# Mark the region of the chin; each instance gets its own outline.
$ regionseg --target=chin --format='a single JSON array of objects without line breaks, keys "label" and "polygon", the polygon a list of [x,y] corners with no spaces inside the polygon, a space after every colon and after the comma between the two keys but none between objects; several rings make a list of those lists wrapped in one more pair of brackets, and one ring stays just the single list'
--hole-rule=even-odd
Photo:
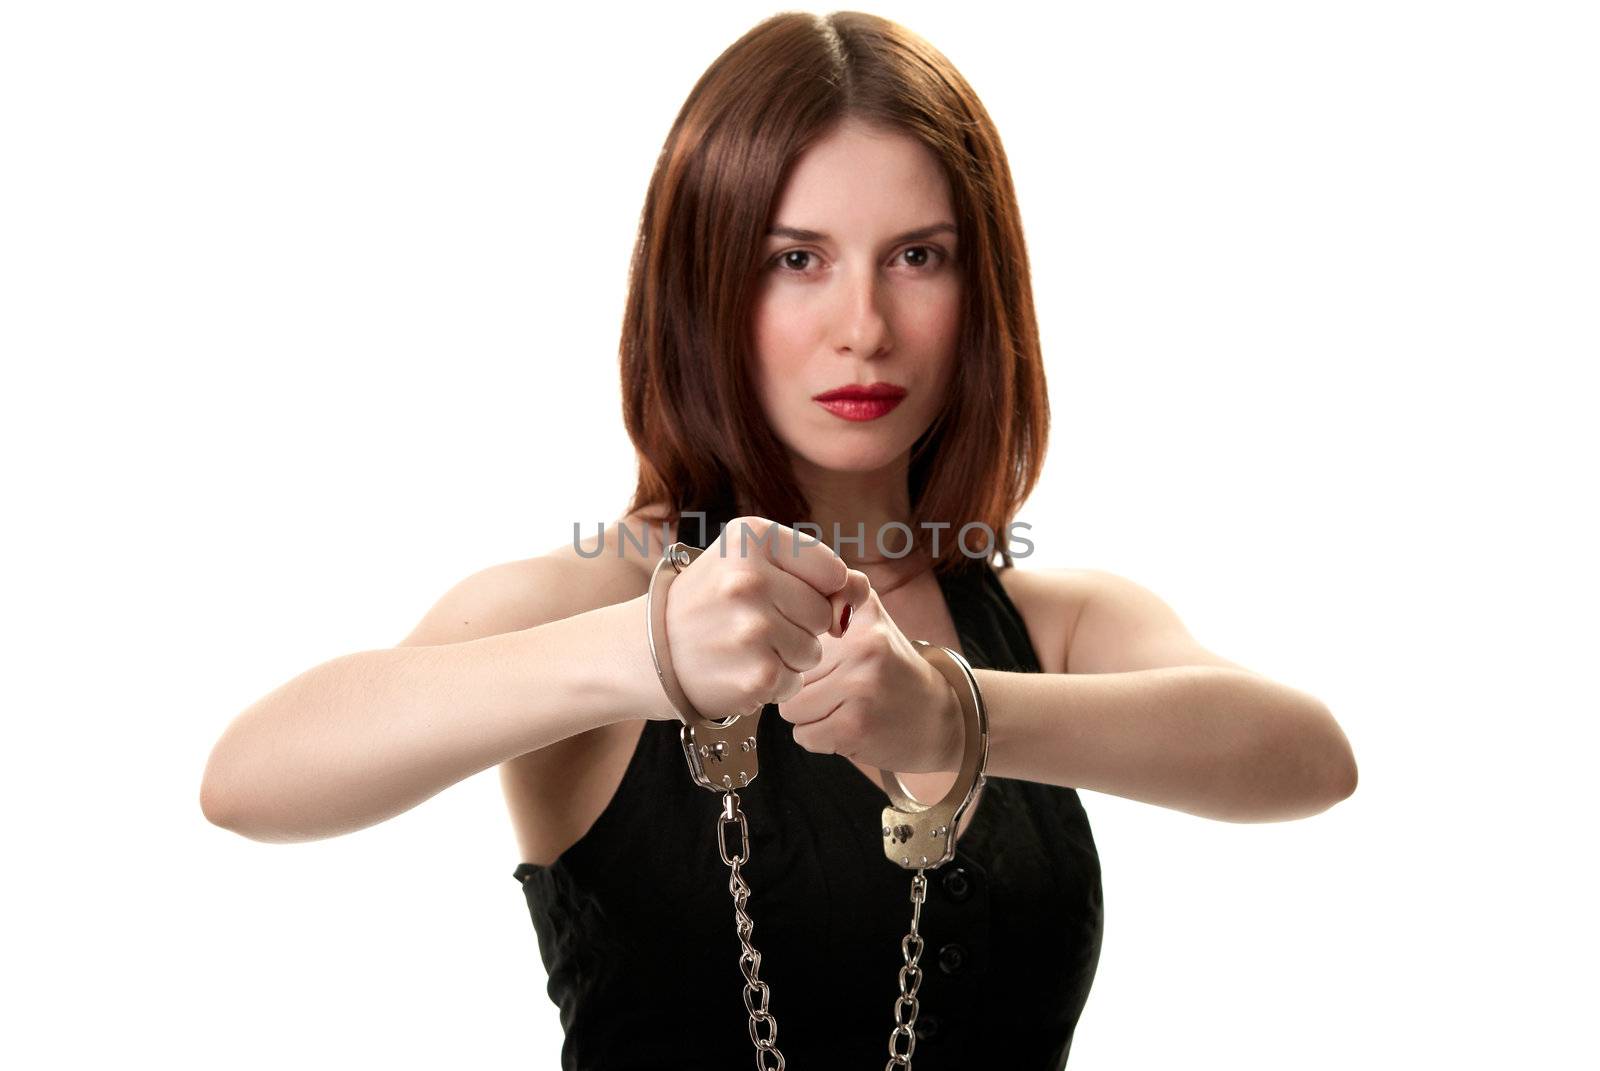
[{"label": "chin", "polygon": [[819,469],[832,472],[873,473],[896,462],[909,448],[909,444],[897,449],[897,444],[886,441],[859,444],[852,446],[836,441],[827,445],[832,448],[799,450],[790,444],[788,448],[793,458],[800,463]]}]

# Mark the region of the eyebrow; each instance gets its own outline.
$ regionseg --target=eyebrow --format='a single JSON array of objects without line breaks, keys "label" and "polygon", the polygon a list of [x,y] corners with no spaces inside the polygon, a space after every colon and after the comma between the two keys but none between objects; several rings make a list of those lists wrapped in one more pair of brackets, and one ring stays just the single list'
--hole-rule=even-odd
[{"label": "eyebrow", "polygon": [[[940,222],[906,232],[891,239],[892,243],[897,244],[902,242],[926,239],[938,234],[947,232],[953,236],[957,235],[957,229],[952,223]],[[775,225],[768,230],[768,237],[777,237],[801,241],[828,241],[830,236],[822,232],[780,225]]]}]

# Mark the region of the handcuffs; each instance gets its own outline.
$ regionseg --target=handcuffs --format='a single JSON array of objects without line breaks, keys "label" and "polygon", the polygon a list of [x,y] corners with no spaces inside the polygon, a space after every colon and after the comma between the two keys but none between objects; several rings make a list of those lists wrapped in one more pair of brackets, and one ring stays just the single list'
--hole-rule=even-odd
[{"label": "handcuffs", "polygon": [[[666,593],[673,579],[704,551],[679,541],[667,547],[654,569],[646,597],[647,634],[653,663],[665,694],[682,722],[680,736],[690,776],[698,786],[723,794],[723,809],[718,818],[718,850],[730,873],[729,888],[734,900],[736,931],[742,945],[739,964],[746,981],[744,996],[758,1071],[781,1071],[786,1062],[776,1044],[777,1023],[768,1009],[770,990],[759,977],[760,954],[750,942],[754,924],[744,909],[750,893],[739,868],[748,861],[748,829],[736,791],[750,784],[759,773],[757,747],[759,720],[765,706],[713,720],[690,704],[673,669],[666,632]],[[956,834],[961,819],[985,784],[989,736],[987,711],[971,665],[959,652],[916,639],[913,647],[940,672],[957,694],[964,723],[963,755],[957,779],[941,800],[928,806],[913,799],[894,771],[878,769],[879,779],[892,803],[882,810],[881,836],[887,860],[913,872],[911,888],[912,922],[902,945],[904,958],[886,1069],[910,1067],[916,1039],[913,1029],[919,1005],[916,995],[923,974],[918,962],[924,943],[918,929],[927,885],[926,870],[937,869],[954,858]],[[740,833],[738,851],[730,850],[726,834],[735,825]]]}]

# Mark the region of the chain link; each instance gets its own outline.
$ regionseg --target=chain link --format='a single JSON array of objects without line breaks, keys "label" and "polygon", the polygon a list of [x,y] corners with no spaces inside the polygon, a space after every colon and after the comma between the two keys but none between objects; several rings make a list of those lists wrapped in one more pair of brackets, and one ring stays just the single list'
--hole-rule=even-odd
[{"label": "chain link", "polygon": [[[722,860],[730,869],[729,889],[734,903],[736,930],[741,946],[739,966],[746,980],[744,999],[749,1015],[749,1033],[756,1050],[757,1071],[783,1071],[785,1060],[776,1044],[777,1020],[769,1013],[770,989],[759,977],[761,956],[751,943],[754,925],[745,909],[751,890],[742,877],[741,866],[749,861],[749,843],[748,828],[736,791],[723,793],[723,810],[718,821],[718,847]],[[728,830],[735,825],[739,831],[739,848],[737,854],[730,852],[727,842]]]},{"label": "chain link", "polygon": [[[916,1038],[913,1027],[920,1006],[916,995],[922,979],[922,970],[917,963],[923,950],[923,939],[919,932],[921,908],[926,897],[927,881],[925,871],[919,868],[912,878],[910,896],[913,906],[910,930],[901,943],[905,964],[898,972],[901,992],[895,1003],[895,1026],[888,1043],[889,1059],[886,1064],[886,1071],[898,1068],[910,1069]],[[897,1042],[903,1043],[903,1050],[897,1047]]]},{"label": "chain link", "polygon": [[[729,890],[734,902],[736,933],[742,946],[738,964],[746,980],[743,997],[749,1016],[749,1033],[756,1050],[757,1071],[783,1071],[787,1062],[776,1044],[778,1023],[769,1010],[770,988],[758,975],[762,956],[751,943],[754,925],[745,908],[751,892],[742,875],[741,867],[749,861],[748,826],[736,792],[723,793],[723,810],[718,820],[718,853],[730,870]],[[918,869],[911,880],[910,897],[913,907],[909,933],[901,940],[904,965],[899,972],[900,993],[894,1008],[895,1025],[888,1042],[889,1057],[884,1071],[911,1070],[916,1038],[914,1027],[920,1004],[917,993],[924,973],[918,963],[925,944],[919,931],[921,911],[927,892],[926,871]],[[739,844],[737,852],[730,850],[727,839],[730,828],[738,826]]]},{"label": "chain link", "polygon": [[[776,1043],[778,1023],[769,1010],[770,988],[759,976],[761,956],[752,943],[754,925],[745,909],[751,893],[740,868],[750,860],[748,826],[729,775],[722,776],[722,804],[717,829],[719,855],[729,868],[729,890],[734,904],[735,926],[741,949],[738,963],[746,982],[743,997],[749,1016],[749,1034],[756,1049],[756,1071],[784,1071],[786,1061]],[[924,973],[918,962],[925,944],[919,930],[922,905],[927,897],[926,865],[915,870],[911,883],[912,918],[908,934],[901,940],[904,965],[899,972],[900,993],[894,1008],[895,1025],[888,1042],[889,1059],[885,1071],[901,1068],[910,1071],[916,1038],[914,1028],[920,1005],[917,994]],[[692,743],[695,724],[709,720],[698,714],[692,720],[683,710],[689,705],[667,661],[657,650],[657,635],[665,636],[665,599],[657,600],[657,591],[663,596],[672,575],[683,571],[702,551],[679,542],[672,544],[652,574],[647,599],[647,631],[652,659],[664,690],[684,721],[686,748]],[[918,650],[942,652],[945,660],[934,663],[959,692],[960,684],[953,675],[964,670],[965,685],[972,691],[972,703],[962,702],[969,747],[962,769],[969,768],[972,740],[982,741],[977,752],[975,782],[967,790],[967,798],[984,783],[983,772],[987,756],[988,726],[984,705],[969,664],[958,652],[916,640]],[[698,768],[693,753],[688,755],[691,777],[705,788],[715,787]],[[732,826],[739,827],[738,852],[730,850],[727,836]],[[756,776],[753,755],[748,777]],[[673,573],[664,573],[666,563],[672,564]],[[748,783],[741,773],[740,784]]]}]

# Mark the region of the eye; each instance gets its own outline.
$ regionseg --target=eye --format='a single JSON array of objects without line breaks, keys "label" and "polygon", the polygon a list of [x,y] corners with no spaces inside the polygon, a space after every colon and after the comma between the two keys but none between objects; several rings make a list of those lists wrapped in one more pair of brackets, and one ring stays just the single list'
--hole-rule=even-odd
[{"label": "eye", "polygon": [[805,263],[795,264],[795,258],[814,258],[815,254],[803,249],[793,249],[776,255],[770,263],[773,267],[778,267],[791,274],[804,274]]},{"label": "eye", "polygon": [[942,264],[947,256],[939,247],[923,245],[907,247],[900,255],[919,253],[923,255],[919,262],[913,264],[912,266],[918,268],[927,268],[934,266],[928,262],[928,257],[936,258],[933,263]]},{"label": "eye", "polygon": [[[930,271],[946,262],[948,255],[940,247],[929,245],[914,245],[901,250],[896,259],[912,255],[908,266],[918,273]],[[818,256],[810,250],[792,249],[777,254],[769,262],[769,267],[786,274],[805,275],[812,260]]]}]

